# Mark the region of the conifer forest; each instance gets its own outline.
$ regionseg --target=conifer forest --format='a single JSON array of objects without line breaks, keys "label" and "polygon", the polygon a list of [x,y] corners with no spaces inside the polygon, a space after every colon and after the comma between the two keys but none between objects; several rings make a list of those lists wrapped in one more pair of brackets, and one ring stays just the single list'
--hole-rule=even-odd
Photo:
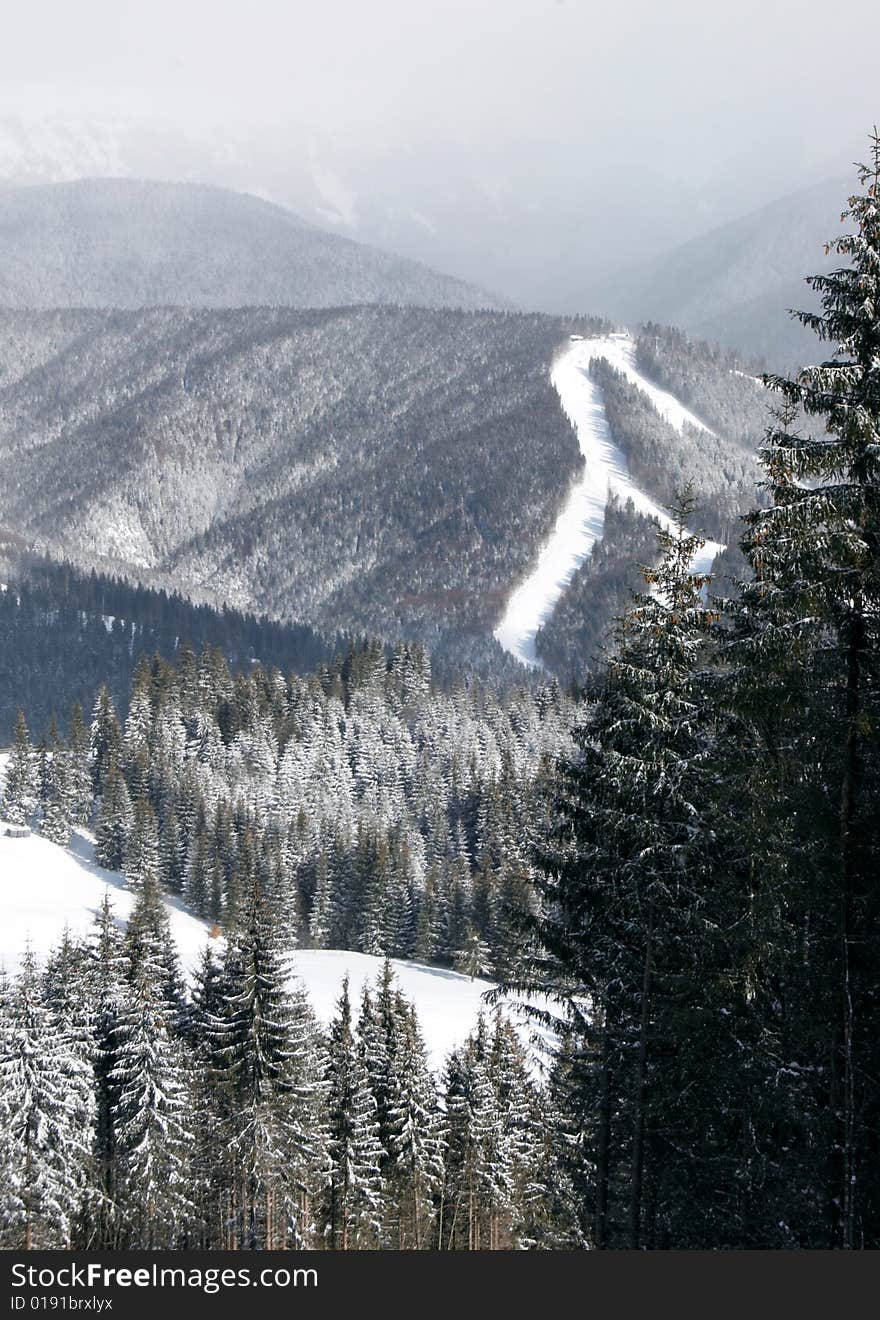
[{"label": "conifer forest", "polygon": [[[809,277],[811,362],[786,371],[647,319],[629,333],[602,318],[519,313],[464,284],[330,235],[270,228],[291,282],[328,291],[299,306],[172,305],[174,280],[153,307],[125,286],[126,266],[102,271],[101,301],[61,297],[56,271],[28,249],[39,301],[0,296],[0,916],[27,933],[0,976],[0,1248],[11,1250],[337,1251],[880,1250],[880,137],[874,131],[823,272]],[[414,967],[438,1006],[454,988],[480,998],[437,1045],[426,1001],[406,991]],[[565,550],[566,509],[579,497],[578,544],[534,611],[545,556]],[[296,958],[340,969],[325,1013]],[[76,919],[58,876],[73,876],[93,896]],[[66,227],[51,212],[52,258],[65,268]],[[225,226],[252,224],[243,200],[224,203]],[[198,932],[198,956],[178,945],[181,920]],[[187,247],[193,285],[211,276]]]}]

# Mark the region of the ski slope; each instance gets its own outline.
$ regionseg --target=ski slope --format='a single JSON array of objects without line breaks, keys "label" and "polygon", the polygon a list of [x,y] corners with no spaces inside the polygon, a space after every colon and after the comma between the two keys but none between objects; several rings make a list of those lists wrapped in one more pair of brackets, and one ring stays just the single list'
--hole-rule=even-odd
[{"label": "ski slope", "polygon": [[[589,364],[595,358],[604,358],[645,394],[661,416],[680,433],[686,424],[713,434],[705,424],[672,395],[656,386],[638,371],[635,364],[636,343],[627,333],[614,334],[571,342],[554,367],[551,378],[564,409],[576,431],[584,463],[583,475],[573,486],[552,533],[530,574],[513,590],[494,636],[505,650],[528,667],[541,667],[535,648],[536,633],[550,617],[567,584],[603,534],[605,511],[609,493],[632,501],[638,512],[657,519],[666,529],[673,526],[669,513],[633,484],[624,455],[611,438],[600,389],[589,377]],[[708,540],[692,561],[692,572],[706,573],[724,546]]]},{"label": "ski slope", "polygon": [[[121,876],[96,865],[88,835],[76,833],[69,848],[61,848],[38,835],[19,838],[7,837],[5,824],[0,820],[0,965],[10,974],[16,974],[29,947],[40,962],[58,945],[66,927],[73,937],[87,936],[107,891],[120,928],[125,927],[135,900]],[[450,1051],[461,1044],[474,1027],[479,1013],[489,1011],[482,996],[494,987],[491,982],[416,963],[392,959],[396,983],[405,996],[415,1004],[432,1068],[441,1070]],[[333,1015],[344,977],[348,973],[355,1012],[363,985],[375,982],[383,967],[382,958],[340,950],[298,950],[292,957],[291,973],[302,980],[320,1022],[327,1024]],[[207,925],[187,911],[178,899],[166,898],[172,934],[185,972],[191,974],[209,937]],[[524,1044],[529,1045],[531,1030],[521,1023],[519,1027]]]}]

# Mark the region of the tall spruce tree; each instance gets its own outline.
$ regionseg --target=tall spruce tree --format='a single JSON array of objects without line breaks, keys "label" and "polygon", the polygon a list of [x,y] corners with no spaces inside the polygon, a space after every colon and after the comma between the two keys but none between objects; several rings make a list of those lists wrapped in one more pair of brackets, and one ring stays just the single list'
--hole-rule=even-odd
[{"label": "tall spruce tree", "polygon": [[398,992],[395,1002],[399,1026],[390,1042],[390,1074],[392,1085],[388,1106],[388,1134],[390,1157],[386,1164],[387,1172],[386,1202],[387,1210],[386,1233],[395,1249],[423,1249],[431,1243],[434,1220],[434,1201],[442,1183],[442,1142],[434,1082],[428,1069],[425,1047],[414,1008]]},{"label": "tall spruce tree", "polygon": [[87,824],[91,815],[93,798],[89,736],[84,720],[81,704],[77,701],[74,705],[70,722],[67,748],[68,756],[68,790],[69,814],[72,825],[82,825]]},{"label": "tall spruce tree", "polygon": [[742,585],[729,648],[731,706],[742,722],[748,752],[740,772],[759,795],[751,816],[760,866],[753,875],[756,956],[749,971],[752,997],[766,997],[767,1075],[773,1058],[786,1060],[785,1073],[775,1072],[779,1115],[802,1109],[805,1121],[784,1128],[787,1159],[778,1161],[763,1200],[773,1202],[772,1220],[784,1226],[783,1244],[850,1247],[880,1244],[880,1100],[876,1081],[880,1065],[880,893],[876,880],[877,822],[880,817],[880,362],[880,139],[874,130],[870,164],[859,167],[860,190],[849,202],[847,232],[828,246],[848,263],[808,281],[821,297],[821,311],[796,314],[829,346],[827,358],[793,376],[764,378],[783,401],[760,451],[770,505],[750,514],[744,547],[755,577]]},{"label": "tall spruce tree", "polygon": [[697,995],[712,870],[713,832],[707,816],[713,741],[698,678],[705,654],[710,613],[703,599],[708,577],[689,571],[701,540],[685,530],[693,509],[686,495],[676,507],[674,529],[657,532],[662,554],[658,567],[642,569],[648,592],[637,596],[616,630],[614,648],[592,690],[576,735],[577,758],[561,767],[555,833],[540,858],[541,913],[523,918],[539,949],[520,985],[543,991],[565,1007],[559,1030],[589,1044],[590,1064],[578,1073],[586,1093],[583,1108],[590,1116],[593,1173],[590,1193],[593,1246],[645,1246],[645,1210],[650,1188],[662,1162],[662,1136],[683,1084],[670,1065],[689,1000]]},{"label": "tall spruce tree", "polygon": [[447,1061],[443,1112],[444,1174],[438,1243],[443,1250],[482,1250],[491,1248],[491,1221],[502,1190],[504,1171],[498,1160],[501,1123],[489,1074],[487,1060],[472,1038],[463,1049],[453,1052]]},{"label": "tall spruce tree", "polygon": [[95,1198],[92,1216],[92,1244],[104,1249],[117,1249],[125,1242],[125,1227],[122,1222],[117,1199],[117,1159],[114,1114],[118,1091],[115,1070],[117,1059],[117,1029],[126,992],[126,962],[123,952],[122,936],[113,914],[109,893],[106,891],[90,932],[86,995],[93,1027],[94,1049],[92,1062],[96,1112],[94,1167]]},{"label": "tall spruce tree", "polygon": [[185,1120],[189,1105],[183,1047],[175,1032],[173,1013],[163,990],[163,968],[161,962],[149,955],[141,957],[134,968],[122,1001],[114,1031],[115,1065],[110,1078],[115,1090],[112,1117],[115,1139],[116,1197],[131,1247],[151,1250],[177,1248],[185,1244],[192,1209],[189,1191],[189,1159],[191,1136]]},{"label": "tall spruce tree", "polygon": [[71,798],[70,763],[67,751],[60,738],[56,722],[53,716],[45,742],[40,746],[39,765],[39,795],[41,814],[40,830],[52,842],[65,847],[70,838]]},{"label": "tall spruce tree", "polygon": [[334,1020],[330,1026],[327,1051],[327,1144],[329,1167],[324,1199],[325,1235],[329,1248],[342,1250],[370,1248],[379,1244],[381,1232],[382,1188],[380,1165],[382,1150],[379,1139],[375,1100],[370,1090],[366,1069],[358,1049],[353,1029],[348,977],[346,975]]},{"label": "tall spruce tree", "polygon": [[102,685],[96,698],[90,730],[90,748],[91,770],[94,795],[99,798],[104,794],[111,767],[119,763],[122,750],[122,732],[112,698],[106,685]]},{"label": "tall spruce tree", "polygon": [[78,1039],[47,1005],[33,956],[29,952],[10,998],[0,1045],[0,1139],[6,1191],[0,1221],[0,1239],[6,1247],[18,1250],[69,1248],[74,1227],[87,1195],[86,1180],[92,1147],[90,1092],[87,1082],[90,1069]]},{"label": "tall spruce tree", "polygon": [[96,857],[100,864],[112,870],[121,870],[124,860],[133,824],[132,807],[126,781],[114,762],[108,769],[100,802],[96,830]]},{"label": "tall spruce tree", "polygon": [[308,1239],[311,1226],[314,1168],[322,1160],[315,1147],[322,1143],[316,1072],[319,1063],[313,1022],[305,1016],[305,1005],[293,999],[287,985],[288,975],[273,919],[255,880],[237,925],[230,936],[225,967],[226,990],[217,1046],[224,1070],[224,1085],[228,1091],[229,1215],[233,1228],[231,1245],[257,1250],[298,1246]]}]

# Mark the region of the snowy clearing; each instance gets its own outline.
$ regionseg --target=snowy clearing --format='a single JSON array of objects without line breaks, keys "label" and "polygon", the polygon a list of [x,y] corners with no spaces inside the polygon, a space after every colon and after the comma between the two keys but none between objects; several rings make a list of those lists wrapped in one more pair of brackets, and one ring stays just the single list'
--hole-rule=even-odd
[{"label": "snowy clearing", "polygon": [[[574,426],[585,462],[583,474],[571,490],[551,536],[540,553],[534,569],[513,592],[494,635],[505,650],[529,667],[541,667],[535,649],[536,632],[551,616],[561,594],[603,533],[605,509],[609,494],[632,500],[636,509],[670,529],[672,521],[666,512],[631,481],[624,455],[611,439],[599,386],[589,378],[589,363],[602,356],[646,394],[659,413],[680,432],[687,423],[710,433],[709,428],[677,400],[642,376],[635,367],[635,343],[628,334],[620,333],[570,343],[555,364],[551,377],[565,412]],[[706,573],[723,546],[708,540],[692,563],[692,572]]]},{"label": "snowy clearing", "polygon": [[[18,971],[27,947],[42,961],[59,942],[66,927],[74,937],[87,936],[107,890],[120,928],[126,926],[135,898],[120,875],[96,865],[89,836],[79,831],[66,850],[35,834],[21,839],[6,836],[6,825],[0,822],[0,965],[11,975]],[[415,1004],[433,1070],[442,1069],[449,1051],[462,1043],[474,1027],[480,1011],[489,1012],[483,998],[493,983],[440,968],[392,959],[396,982],[405,996]],[[293,955],[292,970],[303,982],[319,1020],[326,1025],[332,1015],[347,972],[355,1007],[364,983],[375,982],[384,964],[380,957],[339,950],[299,950]],[[178,899],[166,898],[172,932],[185,972],[193,972],[208,936],[207,925],[189,913]],[[524,1044],[529,1042],[531,1027],[518,1025]]]}]

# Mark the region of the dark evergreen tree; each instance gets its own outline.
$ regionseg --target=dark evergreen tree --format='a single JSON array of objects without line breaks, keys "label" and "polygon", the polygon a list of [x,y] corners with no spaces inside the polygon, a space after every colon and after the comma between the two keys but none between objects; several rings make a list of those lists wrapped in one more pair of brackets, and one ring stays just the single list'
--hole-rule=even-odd
[{"label": "dark evergreen tree", "polygon": [[187,1017],[180,964],[175,942],[172,935],[168,911],[160,889],[156,871],[152,866],[147,866],[135,876],[136,899],[123,940],[127,979],[133,984],[137,981],[140,965],[148,965],[150,977],[159,975],[159,983],[165,1002],[172,1014],[175,1030],[183,1032]]},{"label": "dark evergreen tree", "polygon": [[161,874],[157,821],[152,806],[144,796],[135,800],[133,808],[131,829],[125,844],[122,862],[122,869],[128,886],[137,891],[143,883],[145,876],[149,875],[158,885]]},{"label": "dark evergreen tree", "polygon": [[0,1221],[0,1239],[9,1250],[55,1249],[70,1247],[75,1224],[88,1194],[87,1180],[92,1146],[92,1095],[88,1083],[90,1068],[75,1033],[56,1017],[46,1003],[33,957],[29,953],[10,997],[0,1042],[0,1148],[3,1166],[4,1198]]},{"label": "dark evergreen tree", "polygon": [[270,912],[255,881],[238,924],[230,936],[225,969],[226,991],[220,1043],[229,1097],[229,1208],[235,1227],[232,1241],[240,1247],[268,1249],[301,1244],[309,1238],[312,1225],[315,1165],[321,1166],[319,1105],[315,1032],[302,1003],[291,998],[281,951]]},{"label": "dark evergreen tree", "polygon": [[106,686],[102,684],[95,702],[90,733],[91,770],[94,795],[99,798],[104,795],[111,768],[119,762],[122,749],[122,732],[112,698]]},{"label": "dark evergreen tree", "polygon": [[85,724],[81,704],[76,702],[71,716],[67,746],[69,785],[69,811],[71,823],[75,825],[86,825],[91,817],[93,794],[91,771],[89,734]]},{"label": "dark evergreen tree", "polygon": [[122,936],[113,914],[109,893],[105,893],[102,904],[95,918],[88,947],[89,959],[86,994],[93,1026],[94,1052],[92,1061],[96,1112],[94,1167],[95,1198],[91,1214],[91,1232],[86,1241],[103,1249],[118,1249],[125,1242],[125,1230],[119,1212],[117,1197],[117,1159],[114,1115],[118,1094],[115,1071],[116,1063],[117,1029],[126,988],[126,963],[123,953]]},{"label": "dark evergreen tree", "polygon": [[[700,542],[684,530],[692,510],[686,500],[676,510],[676,530],[658,534],[663,555],[658,568],[643,570],[651,593],[637,598],[617,629],[616,644],[576,733],[579,756],[562,770],[554,841],[542,857],[543,912],[528,923],[540,946],[530,983],[568,1006],[563,1028],[590,1042],[593,1065],[582,1074],[589,1089],[596,1158],[592,1216],[594,1245],[644,1246],[646,1184],[663,1157],[659,1138],[684,1084],[674,1071],[675,1043],[690,997],[700,994],[698,978],[707,925],[715,840],[706,804],[712,780],[713,736],[697,678],[706,651],[709,614],[702,598],[707,579],[688,570]],[[583,997],[590,1000],[589,1021],[582,1010]]]},{"label": "dark evergreen tree", "polygon": [[122,870],[133,823],[132,806],[125,779],[114,763],[108,770],[99,804],[96,832],[96,858],[100,864],[111,870]]},{"label": "dark evergreen tree", "polygon": [[[749,820],[759,864],[749,871],[754,954],[747,968],[749,1003],[760,1006],[763,1083],[772,1077],[778,1099],[775,1115],[757,1106],[764,1161],[754,1172],[751,1217],[760,1198],[784,1245],[855,1247],[880,1243],[880,1104],[875,1080],[880,1066],[880,896],[876,882],[877,821],[880,816],[880,679],[877,665],[880,618],[880,139],[874,132],[871,163],[860,168],[861,191],[849,201],[848,232],[829,246],[849,263],[809,280],[821,299],[821,310],[798,315],[830,347],[827,359],[789,378],[766,377],[783,402],[760,453],[769,505],[750,514],[744,546],[754,577],[743,585],[732,619],[730,704],[740,721],[740,781],[752,787],[754,803]],[[782,1076],[773,1063],[781,1057],[787,1064]]]},{"label": "dark evergreen tree", "polygon": [[145,1250],[170,1249],[184,1245],[192,1216],[189,1161],[191,1138],[186,1117],[190,1106],[183,1049],[174,1027],[173,1013],[163,989],[164,967],[149,952],[138,959],[129,976],[114,1031],[114,1068],[109,1078],[115,1090],[112,1114],[116,1168],[116,1198],[128,1246]]},{"label": "dark evergreen tree", "polygon": [[414,1009],[398,994],[396,1004],[399,1026],[389,1042],[392,1086],[388,1109],[388,1132],[391,1158],[386,1162],[387,1176],[385,1237],[397,1249],[424,1249],[433,1242],[434,1211],[435,1199],[442,1184],[443,1165],[439,1115],[434,1081],[429,1072],[424,1044]]},{"label": "dark evergreen tree", "polygon": [[59,735],[56,722],[53,716],[46,740],[41,745],[39,755],[39,798],[41,818],[40,823],[41,832],[52,842],[64,847],[68,843],[70,836],[70,820],[72,807],[69,757]]}]

